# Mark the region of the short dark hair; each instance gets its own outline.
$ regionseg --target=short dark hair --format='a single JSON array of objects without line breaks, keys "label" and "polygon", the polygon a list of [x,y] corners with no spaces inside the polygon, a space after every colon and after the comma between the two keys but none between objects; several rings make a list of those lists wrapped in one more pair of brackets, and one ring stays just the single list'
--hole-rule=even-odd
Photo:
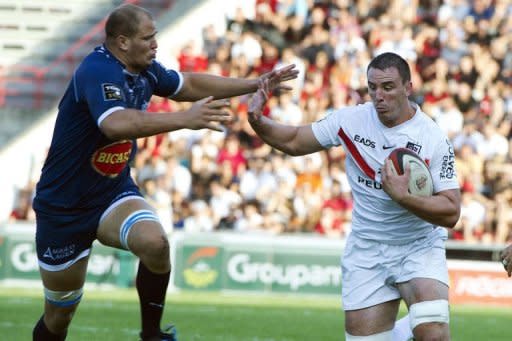
[{"label": "short dark hair", "polygon": [[397,54],[391,52],[387,52],[379,55],[374,58],[369,64],[367,69],[367,73],[372,68],[376,69],[383,70],[390,68],[396,68],[401,78],[403,83],[410,82],[411,80],[411,73],[409,65],[406,60]]},{"label": "short dark hair", "polygon": [[150,18],[153,18],[150,12],[143,8],[132,4],[126,4],[118,7],[111,12],[106,22],[105,27],[106,39],[113,39],[120,35],[123,35],[127,37],[133,37],[137,33],[141,19],[141,15],[145,15]]}]

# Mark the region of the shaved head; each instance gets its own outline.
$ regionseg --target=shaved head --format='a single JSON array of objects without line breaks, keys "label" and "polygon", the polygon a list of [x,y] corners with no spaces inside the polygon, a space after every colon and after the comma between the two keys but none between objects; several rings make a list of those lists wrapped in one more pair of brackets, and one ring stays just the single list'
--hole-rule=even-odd
[{"label": "shaved head", "polygon": [[129,4],[125,4],[120,6],[113,10],[106,21],[105,30],[107,40],[114,39],[120,35],[122,35],[131,38],[137,33],[141,19],[144,15],[148,18],[153,19],[151,13],[145,9],[141,7]]}]

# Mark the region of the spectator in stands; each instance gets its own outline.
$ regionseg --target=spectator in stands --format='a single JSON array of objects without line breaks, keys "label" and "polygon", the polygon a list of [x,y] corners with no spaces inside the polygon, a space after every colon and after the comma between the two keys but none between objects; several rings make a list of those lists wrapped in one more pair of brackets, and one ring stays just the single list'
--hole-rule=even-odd
[{"label": "spectator in stands", "polygon": [[[199,63],[211,73],[224,76],[238,75],[251,77],[273,64],[276,50],[280,59],[277,68],[294,63],[302,72],[293,85],[293,100],[303,112],[302,123],[314,122],[333,109],[360,103],[368,99],[366,91],[366,67],[374,54],[389,43],[396,44],[400,33],[390,37],[386,31],[400,26],[416,43],[415,50],[416,60],[410,59],[413,82],[417,88],[414,99],[423,104],[425,94],[428,105],[422,104],[424,111],[431,116],[443,111],[443,102],[432,101],[430,90],[438,84],[440,89],[445,89],[448,98],[453,97],[457,107],[464,117],[463,130],[454,136],[453,141],[456,151],[459,180],[464,190],[473,190],[473,194],[485,197],[488,216],[485,229],[496,239],[498,215],[499,205],[489,205],[495,202],[500,174],[496,170],[494,158],[484,163],[475,151],[483,139],[484,121],[494,126],[497,133],[505,137],[509,146],[508,153],[500,164],[509,166],[512,159],[511,129],[506,127],[512,119],[512,54],[508,53],[512,26],[511,5],[506,1],[490,1],[495,9],[490,17],[476,20],[468,14],[474,2],[463,0],[451,0],[431,2],[375,1],[356,1],[239,0],[236,6],[227,8],[226,34],[220,38],[209,23],[203,32],[204,50],[199,52],[196,46],[191,58],[209,56]],[[165,134],[141,139],[134,169],[135,174],[142,172],[142,165],[151,158],[164,158],[170,154],[179,154],[180,163],[191,170],[194,186],[190,197],[182,198],[176,193],[171,193],[178,201],[173,203],[175,228],[182,228],[191,197],[208,198],[207,190],[212,179],[222,174],[226,180],[221,186],[237,191],[241,195],[243,187],[236,184],[238,180],[216,164],[217,154],[227,135],[223,132],[208,131],[208,136],[192,133],[182,134],[176,131],[171,138]],[[243,96],[231,102],[238,121],[229,126],[229,133],[235,133],[246,153],[246,158],[261,157],[273,162],[277,155],[255,135],[246,118],[247,104]],[[328,33],[327,43],[334,49],[334,59],[330,68],[328,84],[326,86],[324,74],[314,71],[300,52],[312,43],[310,33],[315,23]],[[291,206],[287,223],[286,232],[311,231],[311,223],[304,220],[301,212],[315,212],[319,201],[302,197],[305,190],[291,187],[292,204],[278,197],[272,207]],[[246,31],[251,31],[264,53],[252,68],[243,58],[232,58],[231,45]],[[290,157],[285,157],[279,168],[294,184],[300,170],[291,166]],[[194,157],[175,152],[175,136],[185,136],[186,146],[192,146]],[[335,176],[327,170],[331,162],[321,165],[324,188],[328,188]],[[189,110],[188,104],[165,101],[164,106],[170,105],[173,111]],[[152,99],[147,111],[160,111]],[[275,105],[269,103],[265,110],[266,116]],[[254,164],[248,164],[245,172],[252,173]],[[428,43],[424,45],[424,39],[437,37]],[[461,50],[466,52],[459,61]],[[303,18],[305,1],[307,13]],[[267,214],[264,206],[261,211],[263,215]],[[298,211],[293,210],[293,200]],[[214,47],[218,48],[212,57]]]},{"label": "spectator in stands", "polygon": [[197,199],[190,203],[191,211],[191,215],[186,217],[184,220],[183,230],[188,233],[209,232],[213,231],[215,226],[214,222],[210,208],[205,201],[201,199]]},{"label": "spectator in stands", "polygon": [[[135,155],[135,139],[185,128],[195,130],[205,128],[222,131],[221,123],[231,121],[231,115],[223,109],[229,103],[225,100],[215,100],[254,92],[262,81],[269,80],[274,84],[295,78],[297,73],[292,66],[263,75],[256,79],[237,79],[197,73],[180,72],[164,68],[155,58],[157,47],[155,23],[149,11],[134,5],[122,5],[111,12],[105,25],[106,41],[86,57],[74,74],[60,104],[52,141],[37,189],[33,205],[37,218],[36,244],[45,297],[44,313],[33,329],[33,338],[38,341],[64,340],[74,313],[82,297],[88,260],[92,244],[95,239],[110,247],[129,250],[141,260],[135,282],[139,296],[142,320],[141,340],[176,340],[174,330],[161,332],[160,325],[170,273],[170,258],[169,241],[155,211],[143,197],[130,174],[130,164]],[[145,113],[152,94],[194,103],[185,110],[172,113]],[[278,85],[284,91],[286,86]]]},{"label": "spectator in stands", "polygon": [[214,25],[210,24],[203,28],[203,37],[202,35],[203,43],[203,49],[209,61],[214,61],[218,49],[226,42],[225,38],[219,35]]},{"label": "spectator in stands", "polygon": [[12,210],[9,216],[9,221],[31,221],[35,220],[34,212],[31,206],[31,204],[33,197],[33,189],[29,187],[25,188],[19,189],[17,195],[14,208]]},{"label": "spectator in stands", "polygon": [[353,202],[350,191],[343,188],[340,182],[334,181],[330,186],[326,192],[327,196],[322,205],[322,210],[320,216],[320,220],[315,227],[316,232],[330,237],[339,238],[346,237],[350,231],[351,227]]},{"label": "spectator in stands", "polygon": [[462,192],[461,213],[459,223],[461,225],[454,228],[461,231],[463,236],[463,240],[472,243],[484,241],[482,240],[492,241],[493,238],[485,228],[486,216],[486,206],[476,198],[475,191],[467,190]]}]

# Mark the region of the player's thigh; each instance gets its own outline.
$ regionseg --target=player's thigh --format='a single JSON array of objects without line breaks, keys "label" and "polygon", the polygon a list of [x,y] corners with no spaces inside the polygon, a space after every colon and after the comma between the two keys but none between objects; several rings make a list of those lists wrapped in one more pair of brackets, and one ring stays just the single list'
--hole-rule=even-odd
[{"label": "player's thigh", "polygon": [[146,253],[151,251],[161,244],[165,247],[168,247],[166,234],[154,210],[146,201],[141,198],[136,198],[122,202],[116,206],[100,221],[97,233],[97,239],[102,243],[106,245],[118,248],[131,250],[134,254],[138,255]]},{"label": "player's thigh", "polygon": [[400,300],[395,300],[387,302],[361,309],[345,311],[345,329],[349,334],[357,336],[363,336],[375,334],[390,330],[392,329],[398,312]]},{"label": "player's thigh", "polygon": [[419,302],[444,299],[442,300],[448,300],[448,272],[443,235],[438,231],[434,230],[430,235],[412,244],[406,251],[407,257],[403,262],[400,275],[397,281],[397,287],[401,296],[408,306]]},{"label": "player's thigh", "polygon": [[425,278],[414,278],[407,282],[397,284],[398,290],[409,308],[413,304],[424,301],[443,300],[448,300],[449,294],[449,289],[447,285],[435,279]]},{"label": "player's thigh", "polygon": [[84,257],[65,269],[57,271],[50,271],[40,268],[40,274],[44,287],[50,290],[57,291],[66,291],[78,289],[83,287],[85,281],[87,268],[88,257]]}]

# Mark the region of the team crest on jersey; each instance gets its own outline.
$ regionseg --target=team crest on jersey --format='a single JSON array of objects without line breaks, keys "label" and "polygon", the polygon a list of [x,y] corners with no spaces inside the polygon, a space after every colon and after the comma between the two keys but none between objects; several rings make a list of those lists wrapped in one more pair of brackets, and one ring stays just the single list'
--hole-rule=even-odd
[{"label": "team crest on jersey", "polygon": [[419,154],[422,148],[422,146],[420,145],[409,141],[406,146],[406,148],[411,150],[418,154]]},{"label": "team crest on jersey", "polygon": [[122,172],[129,160],[133,148],[132,141],[124,140],[99,148],[93,155],[91,161],[92,166],[99,174],[113,178],[117,177]]},{"label": "team crest on jersey", "polygon": [[105,101],[118,100],[122,100],[122,93],[121,89],[117,86],[113,84],[109,83],[104,83],[100,86],[102,86],[102,90],[103,96]]}]

